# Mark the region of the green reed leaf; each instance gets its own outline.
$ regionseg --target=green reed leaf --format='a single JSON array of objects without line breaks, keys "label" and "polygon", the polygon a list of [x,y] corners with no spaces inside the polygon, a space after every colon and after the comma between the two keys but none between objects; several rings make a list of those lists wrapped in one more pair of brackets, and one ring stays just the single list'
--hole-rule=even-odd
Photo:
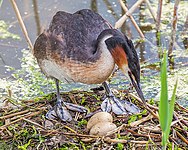
[{"label": "green reed leaf", "polygon": [[168,103],[168,93],[167,76],[167,55],[166,50],[163,55],[163,59],[161,69],[161,91],[160,96],[159,111],[160,125],[163,132],[166,131],[167,126],[168,122],[168,114],[169,110]]}]

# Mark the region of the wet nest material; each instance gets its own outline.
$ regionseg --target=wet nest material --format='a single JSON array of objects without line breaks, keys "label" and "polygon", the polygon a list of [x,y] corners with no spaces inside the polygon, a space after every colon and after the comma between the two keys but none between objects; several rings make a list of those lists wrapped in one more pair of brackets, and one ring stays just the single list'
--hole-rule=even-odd
[{"label": "wet nest material", "polygon": [[[100,110],[100,106],[104,93],[103,89],[96,89],[91,92],[81,91],[74,91],[61,94],[68,102],[77,103],[89,109],[89,114],[83,114],[75,112],[71,112],[74,120],[68,123],[64,123],[59,120],[50,121],[45,118],[45,114],[55,102],[55,94],[50,94],[46,96],[32,100],[23,101],[12,106],[12,102],[8,97],[5,101],[5,106],[0,109],[0,149],[27,149],[29,150],[34,149],[46,150],[59,149],[63,150],[70,149],[113,149],[134,149],[138,150],[145,149],[161,149],[161,132],[159,122],[157,117],[158,115],[158,110],[157,103],[151,102],[153,101],[147,103],[149,111],[143,107],[142,102],[133,94],[127,94],[127,91],[115,91],[116,96],[122,99],[126,99],[132,102],[140,108],[141,113],[134,115],[129,114],[120,116],[113,114],[114,122],[118,128],[110,133],[105,137],[101,137],[89,134],[86,128],[87,122],[92,115]],[[183,149],[187,149],[188,141],[188,110],[176,103],[175,108],[174,116],[171,129],[168,147],[170,150],[173,146]]]}]

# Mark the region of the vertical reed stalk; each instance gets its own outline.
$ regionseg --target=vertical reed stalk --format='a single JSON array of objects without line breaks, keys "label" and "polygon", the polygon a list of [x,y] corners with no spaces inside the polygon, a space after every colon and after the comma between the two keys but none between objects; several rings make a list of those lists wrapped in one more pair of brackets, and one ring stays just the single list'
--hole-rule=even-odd
[{"label": "vertical reed stalk", "polygon": [[153,10],[149,1],[150,0],[145,0],[146,3],[153,18],[155,22],[157,22],[156,15]]},{"label": "vertical reed stalk", "polygon": [[22,31],[23,32],[27,42],[31,50],[33,51],[33,46],[30,39],[28,35],[28,33],[25,26],[20,13],[16,3],[15,0],[10,0],[13,7],[16,15],[19,23],[21,27]]},{"label": "vertical reed stalk", "polygon": [[158,33],[160,29],[161,16],[162,12],[162,6],[163,0],[159,0],[158,9],[157,14],[157,16],[156,21],[157,19],[156,25],[156,29]]},{"label": "vertical reed stalk", "polygon": [[172,26],[171,38],[170,41],[168,53],[169,59],[170,61],[172,58],[172,53],[174,45],[176,33],[175,35],[176,32],[177,24],[178,15],[177,17],[178,13],[177,15],[178,9],[178,7],[180,0],[175,0],[174,9],[173,15]]}]

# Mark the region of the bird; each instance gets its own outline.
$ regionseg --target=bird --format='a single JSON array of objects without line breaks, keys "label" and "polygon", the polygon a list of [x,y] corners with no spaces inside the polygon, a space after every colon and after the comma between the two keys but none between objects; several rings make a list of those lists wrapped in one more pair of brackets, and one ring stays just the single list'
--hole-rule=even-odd
[{"label": "bird", "polygon": [[118,115],[121,114],[125,114],[127,111],[121,101],[115,97],[108,84],[107,80],[114,70],[116,64],[122,72],[127,76],[135,89],[141,100],[145,103],[145,99],[140,84],[140,65],[137,53],[131,40],[119,30],[113,28],[112,25],[99,14],[89,9],[83,9],[75,12],[76,13],[71,13],[63,11],[58,11],[53,17],[48,29],[44,30],[44,32],[39,35],[35,41],[33,53],[41,70],[47,77],[55,80],[57,92],[57,100],[55,105],[47,112],[46,117],[49,118],[57,117],[63,121],[71,121],[72,117],[69,112],[69,109],[80,112],[88,112],[85,107],[70,103],[67,102],[60,96],[59,81],[63,81],[88,84],[102,84],[105,90],[106,97],[102,103],[101,106],[102,111],[110,112],[111,111]]}]

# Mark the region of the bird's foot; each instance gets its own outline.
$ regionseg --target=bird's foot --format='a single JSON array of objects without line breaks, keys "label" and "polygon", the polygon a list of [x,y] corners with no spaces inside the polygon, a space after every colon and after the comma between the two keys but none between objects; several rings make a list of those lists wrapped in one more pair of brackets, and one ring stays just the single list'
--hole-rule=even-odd
[{"label": "bird's foot", "polygon": [[61,119],[61,120],[66,122],[66,121],[70,122],[72,119],[72,117],[68,110],[68,109],[74,111],[85,113],[87,112],[87,109],[85,107],[70,103],[63,102],[57,101],[56,105],[49,110],[46,115],[47,120],[48,119],[52,119],[53,120],[58,118]]},{"label": "bird's foot", "polygon": [[87,109],[84,107],[76,104],[64,102],[64,104],[67,108],[68,109],[74,111],[83,113],[87,113],[88,109]]},{"label": "bird's foot", "polygon": [[72,120],[72,116],[71,115],[65,106],[62,106],[62,103],[58,101],[57,102],[54,107],[53,107],[47,112],[46,117],[47,119],[54,120],[58,118],[62,120],[63,121],[70,121]]},{"label": "bird's foot", "polygon": [[120,101],[120,100],[113,95],[109,96],[108,95],[102,103],[101,106],[102,111],[109,112],[111,111],[118,115],[126,114],[128,113],[135,114],[140,112],[139,108],[135,105],[132,103],[125,100]]}]

